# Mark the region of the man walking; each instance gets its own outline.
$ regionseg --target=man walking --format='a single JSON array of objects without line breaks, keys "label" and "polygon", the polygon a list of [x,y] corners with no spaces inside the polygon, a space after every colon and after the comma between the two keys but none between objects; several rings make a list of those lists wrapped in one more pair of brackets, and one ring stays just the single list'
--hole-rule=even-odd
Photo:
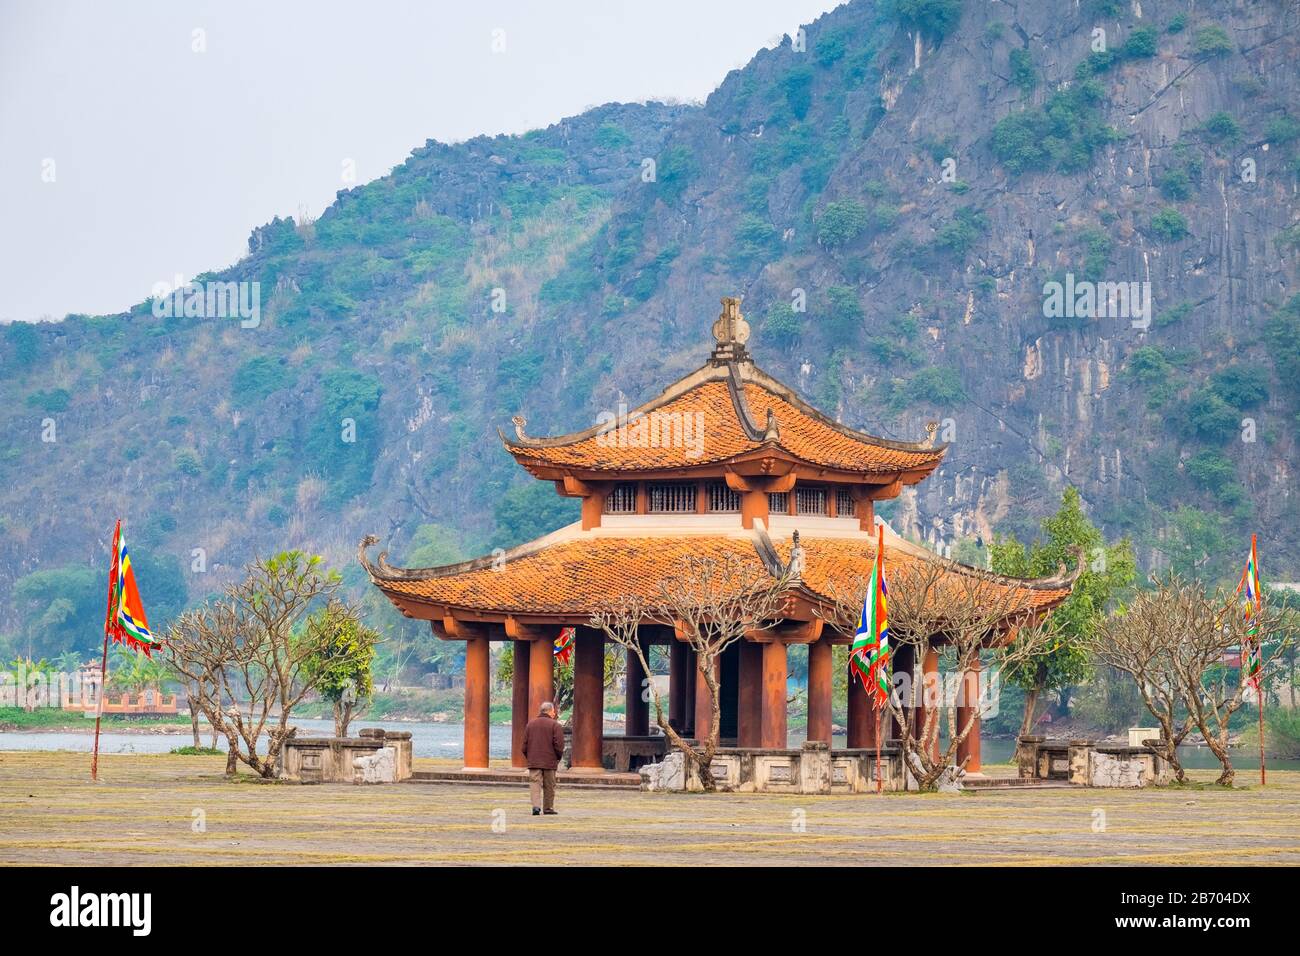
[{"label": "man walking", "polygon": [[523,741],[523,753],[529,772],[530,791],[533,815],[545,814],[555,815],[554,798],[556,782],[556,769],[564,751],[564,735],[562,727],[555,718],[555,708],[552,702],[543,702],[539,709],[539,715],[528,722],[525,729]]}]

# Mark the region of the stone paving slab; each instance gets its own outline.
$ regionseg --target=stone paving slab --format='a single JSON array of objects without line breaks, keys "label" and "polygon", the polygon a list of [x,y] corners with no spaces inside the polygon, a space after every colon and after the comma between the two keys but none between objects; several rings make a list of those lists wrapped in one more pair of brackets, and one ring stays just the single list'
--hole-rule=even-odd
[{"label": "stone paving slab", "polygon": [[[1201,787],[1156,790],[1000,789],[960,795],[903,794],[836,796],[654,794],[610,789],[558,789],[559,817],[531,817],[526,793],[514,788],[476,785],[420,786],[285,785],[223,779],[224,758],[113,754],[101,758],[101,783],[90,783],[85,754],[0,752],[0,864],[548,864],[668,865],[1090,864],[1300,864],[1300,772],[1275,772],[1266,790]],[[453,762],[416,760],[420,771],[451,767]],[[1203,771],[1195,779],[1208,783],[1214,775]]]}]

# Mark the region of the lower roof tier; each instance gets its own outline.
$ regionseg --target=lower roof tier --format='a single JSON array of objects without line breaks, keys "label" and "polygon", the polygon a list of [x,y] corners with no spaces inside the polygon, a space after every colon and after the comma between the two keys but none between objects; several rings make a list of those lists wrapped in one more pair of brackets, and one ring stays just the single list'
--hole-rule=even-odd
[{"label": "lower roof tier", "polygon": [[[388,565],[384,553],[372,564],[365,552],[375,539],[363,540],[359,555],[374,584],[408,617],[441,621],[449,617],[489,622],[513,619],[529,623],[583,624],[601,606],[628,594],[653,601],[659,581],[680,572],[688,556],[734,559],[762,570],[769,570],[773,553],[788,563],[793,543],[789,532],[731,529],[582,529],[577,523],[505,553],[439,568],[405,569]],[[833,533],[822,531],[800,537],[805,565],[798,584],[808,602],[832,605],[837,592],[844,593],[870,574],[876,551],[876,535],[858,530]],[[1016,602],[1024,611],[1048,611],[1069,596],[1074,578],[1059,576],[1039,581],[998,576],[944,559],[885,530],[886,569],[924,560],[939,565],[945,574],[973,577],[998,593],[1013,590],[1022,598]]]}]

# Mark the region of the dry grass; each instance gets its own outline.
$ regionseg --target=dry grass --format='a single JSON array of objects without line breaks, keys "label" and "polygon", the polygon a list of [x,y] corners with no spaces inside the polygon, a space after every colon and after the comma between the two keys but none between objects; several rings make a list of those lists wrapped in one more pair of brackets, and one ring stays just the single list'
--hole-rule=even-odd
[{"label": "dry grass", "polygon": [[[100,784],[90,783],[86,755],[58,753],[0,753],[0,864],[588,864],[623,865],[780,864],[1295,864],[1300,862],[1300,772],[1276,772],[1265,790],[1182,789],[1137,791],[1049,790],[955,796],[811,797],[756,795],[667,795],[560,789],[557,817],[532,818],[523,788],[455,785],[403,785],[380,787],[267,785],[222,779],[223,758],[128,755],[103,757]],[[203,811],[207,832],[191,832],[196,810]],[[1105,831],[1094,831],[1096,811],[1105,811]],[[417,760],[417,767],[447,766],[447,761]]]}]

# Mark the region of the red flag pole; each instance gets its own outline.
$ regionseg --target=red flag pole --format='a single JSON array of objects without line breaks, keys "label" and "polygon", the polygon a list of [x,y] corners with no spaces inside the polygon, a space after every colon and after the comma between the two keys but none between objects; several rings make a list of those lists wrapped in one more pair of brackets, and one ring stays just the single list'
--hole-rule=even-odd
[{"label": "red flag pole", "polygon": [[[1261,787],[1266,784],[1265,754],[1264,741],[1264,709],[1265,697],[1261,679],[1262,673],[1262,643],[1258,630],[1256,637],[1257,649],[1261,662],[1261,667],[1255,676],[1255,687],[1258,699],[1259,746],[1260,756],[1260,777]],[[1260,578],[1256,548],[1257,544],[1257,536],[1252,534],[1251,556],[1257,580]],[[1257,606],[1256,611],[1256,621],[1260,616],[1259,612],[1262,606],[1263,596],[1261,587],[1256,595]]]},{"label": "red flag pole", "polygon": [[[883,793],[883,776],[881,764],[880,704],[876,696],[877,688],[872,688],[871,693],[874,701],[875,721],[876,757],[877,779],[877,794]],[[878,541],[877,562],[878,566],[877,579],[877,592],[879,591],[881,579],[884,571],[883,548],[883,523],[878,528]],[[877,666],[884,666],[885,662],[883,659]],[[873,595],[873,602],[877,597]]]},{"label": "red flag pole", "polygon": [[113,599],[115,595],[118,572],[118,561],[121,518],[116,522],[112,545],[112,555],[109,579],[103,647],[101,663],[101,681],[97,697],[96,720],[91,772],[92,781],[97,781],[97,771],[101,722],[106,690],[106,667],[109,638],[112,629],[113,613]]}]

